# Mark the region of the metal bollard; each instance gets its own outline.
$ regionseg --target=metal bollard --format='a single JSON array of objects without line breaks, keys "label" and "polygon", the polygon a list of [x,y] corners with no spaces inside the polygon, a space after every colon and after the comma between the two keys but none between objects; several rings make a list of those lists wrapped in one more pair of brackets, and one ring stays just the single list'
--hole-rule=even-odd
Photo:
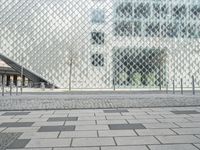
[{"label": "metal bollard", "polygon": [[18,85],[16,85],[16,95],[18,95]]},{"label": "metal bollard", "polygon": [[168,94],[168,81],[166,84],[166,94]]},{"label": "metal bollard", "polygon": [[5,90],[4,92],[5,84],[4,79],[4,75],[2,75],[2,96],[6,95],[4,94]]},{"label": "metal bollard", "polygon": [[192,87],[193,95],[195,95],[195,80],[193,75],[192,77]]},{"label": "metal bollard", "polygon": [[173,79],[173,94],[175,94],[175,83]]},{"label": "metal bollard", "polygon": [[183,94],[183,79],[181,77],[181,94]]},{"label": "metal bollard", "polygon": [[115,80],[113,78],[113,89],[115,92]]},{"label": "metal bollard", "polygon": [[10,96],[12,96],[12,84],[10,82]]}]

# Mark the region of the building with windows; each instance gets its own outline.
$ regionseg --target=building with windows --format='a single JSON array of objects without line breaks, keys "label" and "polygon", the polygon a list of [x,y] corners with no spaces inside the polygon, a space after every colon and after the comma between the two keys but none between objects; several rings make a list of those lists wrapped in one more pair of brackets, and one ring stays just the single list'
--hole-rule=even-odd
[{"label": "building with windows", "polygon": [[182,77],[184,87],[191,87],[191,80],[193,75],[196,81],[195,85],[200,86],[200,4],[199,0],[128,0],[44,0],[39,0],[35,1],[31,0],[22,1],[16,0],[0,0],[0,58],[16,69],[24,68],[24,75],[34,82],[47,82],[61,88],[68,88],[70,85],[72,89],[102,89],[121,88],[154,88],[172,86],[172,80],[178,88]]}]

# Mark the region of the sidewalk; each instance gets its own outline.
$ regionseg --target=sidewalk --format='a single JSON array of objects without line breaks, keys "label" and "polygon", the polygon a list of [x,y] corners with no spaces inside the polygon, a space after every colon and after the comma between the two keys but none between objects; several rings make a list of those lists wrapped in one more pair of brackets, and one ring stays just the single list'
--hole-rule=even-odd
[{"label": "sidewalk", "polygon": [[110,92],[112,91],[105,92],[101,92],[95,91],[97,92],[81,92],[59,93],[25,93],[22,95],[15,95],[11,96],[7,95],[4,97],[0,96],[0,110],[27,110],[50,109],[83,109],[106,108],[132,108],[153,107],[160,107],[187,106],[200,106],[200,94],[192,95],[191,92],[183,95],[179,94],[170,94],[154,92],[133,92],[129,91],[119,92]]},{"label": "sidewalk", "polygon": [[169,107],[167,108],[135,108],[111,109],[96,109],[58,110],[24,111],[10,112],[0,111],[0,149],[3,150],[7,149],[18,150],[96,150],[200,150],[200,107]]}]

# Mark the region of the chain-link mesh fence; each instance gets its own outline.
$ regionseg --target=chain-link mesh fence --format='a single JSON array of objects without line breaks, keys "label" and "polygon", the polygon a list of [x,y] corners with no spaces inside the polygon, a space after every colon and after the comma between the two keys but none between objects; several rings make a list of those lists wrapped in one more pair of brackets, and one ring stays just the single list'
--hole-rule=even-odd
[{"label": "chain-link mesh fence", "polygon": [[[99,89],[126,88],[130,89],[139,88],[162,88],[167,86],[172,87],[172,81],[174,80],[176,88],[180,87],[181,77],[183,80],[183,88],[192,88],[192,76],[195,77],[195,86],[200,88],[200,4],[199,0],[145,0],[141,1],[135,0],[39,0],[0,0],[0,53],[34,73],[60,88],[85,89]],[[20,58],[23,54],[23,59]]]}]

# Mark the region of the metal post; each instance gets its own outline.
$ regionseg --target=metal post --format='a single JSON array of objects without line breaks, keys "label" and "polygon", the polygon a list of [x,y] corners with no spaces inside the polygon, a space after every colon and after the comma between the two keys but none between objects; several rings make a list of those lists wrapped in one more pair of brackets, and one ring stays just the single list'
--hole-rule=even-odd
[{"label": "metal post", "polygon": [[71,82],[72,70],[72,61],[73,61],[71,57],[70,62],[70,68],[69,81],[69,91],[71,91]]},{"label": "metal post", "polygon": [[166,94],[168,94],[168,81],[166,84]]},{"label": "metal post", "polygon": [[181,94],[183,94],[183,79],[181,77]]},{"label": "metal post", "polygon": [[175,94],[175,83],[173,79],[173,94]]},{"label": "metal post", "polygon": [[10,96],[12,96],[12,83],[10,81]]},{"label": "metal post", "polygon": [[4,96],[4,85],[5,87],[4,83],[5,85],[4,80],[4,75],[2,75],[2,96]]},{"label": "metal post", "polygon": [[16,86],[16,95],[18,95],[18,83]]},{"label": "metal post", "polygon": [[195,95],[195,80],[193,75],[192,77],[192,85],[193,95]]},{"label": "metal post", "polygon": [[21,67],[21,95],[23,92],[23,64]]},{"label": "metal post", "polygon": [[115,87],[115,79],[113,79],[113,90],[115,91],[116,90]]}]

